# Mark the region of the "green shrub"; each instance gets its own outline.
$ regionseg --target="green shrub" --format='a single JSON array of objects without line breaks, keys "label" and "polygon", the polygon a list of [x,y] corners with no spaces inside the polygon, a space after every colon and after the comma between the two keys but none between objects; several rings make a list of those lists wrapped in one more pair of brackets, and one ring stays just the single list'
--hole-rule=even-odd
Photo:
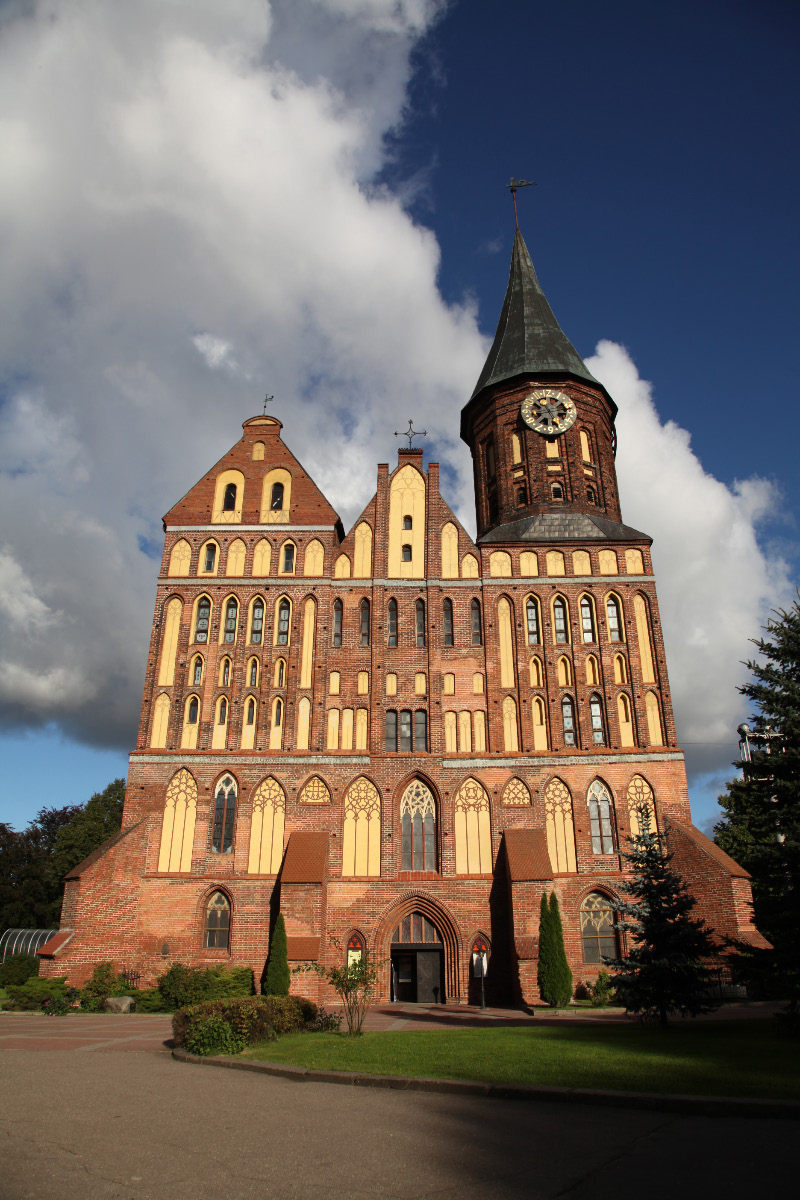
[{"label": "green shrub", "polygon": [[569,1004],[572,995],[573,985],[571,972],[568,965],[564,944],[560,912],[556,893],[552,892],[548,906],[546,893],[542,894],[540,913],[538,966],[537,971],[539,989],[542,999],[552,1007],[563,1007]]},{"label": "green shrub", "polygon": [[130,989],[125,993],[131,996],[135,1003],[137,1013],[157,1013],[165,1011],[165,1006],[163,998],[157,986],[149,989]]},{"label": "green shrub", "polygon": [[598,976],[596,981],[590,988],[592,1007],[605,1007],[613,1003],[615,999],[615,990],[608,971],[601,971]]},{"label": "green shrub", "polygon": [[[276,1040],[277,1035],[318,1027],[319,1009],[313,1002],[297,997],[258,997],[254,996],[213,1000],[179,1009],[173,1016],[173,1037],[175,1044],[198,1054],[236,1053],[247,1045]],[[226,1048],[235,1044],[239,1049]],[[227,1026],[227,1033],[220,1022]],[[201,1046],[205,1049],[191,1049]]]},{"label": "green shrub", "polygon": [[107,998],[114,995],[121,994],[124,990],[124,983],[117,975],[111,962],[102,962],[95,965],[92,976],[80,991],[80,1003],[82,1010],[90,1012],[102,1011]]},{"label": "green shrub", "polygon": [[21,1011],[67,1011],[73,1004],[78,995],[77,990],[67,985],[65,977],[51,978],[32,977],[24,985],[10,986],[6,989],[11,1001],[9,1007]]},{"label": "green shrub", "polygon": [[210,1000],[251,996],[254,992],[254,980],[252,968],[246,967],[236,967],[192,968],[175,962],[157,981],[164,1011],[171,1011]]},{"label": "green shrub", "polygon": [[38,976],[40,961],[38,955],[15,954],[6,958],[0,966],[0,987],[5,987],[9,985],[22,985],[30,978]]},{"label": "green shrub", "polygon": [[288,944],[283,914],[279,912],[270,943],[266,973],[262,990],[265,996],[285,996],[289,995],[290,975],[288,963]]}]

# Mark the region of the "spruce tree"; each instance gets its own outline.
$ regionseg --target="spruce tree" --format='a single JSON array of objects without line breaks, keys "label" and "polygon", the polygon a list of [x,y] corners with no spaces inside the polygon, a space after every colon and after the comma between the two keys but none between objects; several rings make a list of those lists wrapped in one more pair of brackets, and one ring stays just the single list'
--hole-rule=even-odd
[{"label": "spruce tree", "polygon": [[540,907],[539,942],[537,978],[541,998],[552,1007],[564,1007],[569,1003],[572,993],[572,976],[567,962],[563,938],[563,933],[557,897],[553,892],[548,906],[547,893],[543,892]]},{"label": "spruce tree", "polygon": [[618,927],[629,934],[632,943],[627,956],[611,961],[612,981],[619,997],[629,1011],[650,1019],[658,1019],[663,1028],[667,1026],[669,1014],[677,1011],[683,1016],[711,1011],[718,1006],[706,994],[712,975],[708,963],[716,958],[718,949],[705,922],[690,915],[697,901],[688,891],[682,879],[670,866],[672,855],[668,852],[661,835],[649,829],[649,815],[643,807],[639,825],[644,832],[630,840],[631,849],[623,855],[635,878],[621,883],[621,888],[631,899],[613,905],[623,918]]},{"label": "spruce tree", "polygon": [[289,994],[290,974],[288,963],[288,951],[286,931],[283,915],[279,912],[274,928],[269,950],[269,954],[263,989],[263,995],[284,996]]},{"label": "spruce tree", "polygon": [[750,760],[736,762],[742,776],[728,784],[720,803],[725,815],[715,829],[715,841],[751,873],[755,924],[773,946],[766,963],[772,985],[789,997],[795,1013],[800,1003],[800,604],[797,600],[789,611],[777,610],[764,628],[765,636],[755,642],[762,660],[746,663],[754,678],[739,690],[757,707],[751,719]]}]

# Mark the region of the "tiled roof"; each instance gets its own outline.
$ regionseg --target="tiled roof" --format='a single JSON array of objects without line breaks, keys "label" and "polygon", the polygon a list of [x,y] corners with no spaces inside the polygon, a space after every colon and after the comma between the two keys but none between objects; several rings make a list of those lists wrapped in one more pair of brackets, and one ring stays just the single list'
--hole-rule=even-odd
[{"label": "tiled roof", "polygon": [[751,875],[709,838],[692,825],[677,821],[670,817],[668,826],[676,829],[689,840],[693,842],[698,849],[704,852],[714,860],[734,877],[749,879]]},{"label": "tiled roof", "polygon": [[548,851],[545,832],[540,829],[513,828],[505,830],[504,835],[509,875],[512,882],[548,880],[553,879],[553,871]]},{"label": "tiled roof", "polygon": [[41,946],[36,952],[43,957],[51,958],[56,957],[69,941],[74,937],[74,930],[63,930],[55,933],[54,936]]},{"label": "tiled roof", "polygon": [[538,938],[534,936],[526,935],[515,937],[515,947],[518,958],[524,960],[531,960],[538,958]]},{"label": "tiled roof", "polygon": [[597,515],[560,510],[543,512],[495,527],[486,534],[478,539],[479,544],[514,541],[567,541],[572,540],[653,541],[648,535],[623,524]]},{"label": "tiled roof", "polygon": [[281,878],[281,884],[304,883],[323,883],[326,877],[329,835],[325,832],[293,832],[290,836],[285,855]]},{"label": "tiled roof", "polygon": [[287,936],[287,956],[289,961],[317,961],[319,957],[320,936]]}]

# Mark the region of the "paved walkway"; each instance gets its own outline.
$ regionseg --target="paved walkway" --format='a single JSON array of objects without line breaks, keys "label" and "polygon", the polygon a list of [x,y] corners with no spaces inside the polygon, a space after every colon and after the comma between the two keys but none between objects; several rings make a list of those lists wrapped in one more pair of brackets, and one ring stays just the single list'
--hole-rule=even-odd
[{"label": "paved walkway", "polygon": [[[0,1012],[0,1050],[12,1049],[66,1051],[162,1051],[171,1037],[171,1016],[167,1014],[142,1014],[128,1015],[75,1013],[64,1017],[49,1017],[41,1014]],[[514,1027],[553,1022],[561,1024],[616,1023],[630,1021],[621,1009],[577,1009],[561,1010],[537,1009],[534,1015],[507,1009],[480,1009],[468,1006],[386,1004],[372,1006],[363,1025],[366,1032],[381,1032],[389,1030],[417,1031],[447,1028]],[[770,1016],[782,1006],[771,1002],[741,1005],[728,1005],[711,1015],[711,1019],[762,1019]]]}]

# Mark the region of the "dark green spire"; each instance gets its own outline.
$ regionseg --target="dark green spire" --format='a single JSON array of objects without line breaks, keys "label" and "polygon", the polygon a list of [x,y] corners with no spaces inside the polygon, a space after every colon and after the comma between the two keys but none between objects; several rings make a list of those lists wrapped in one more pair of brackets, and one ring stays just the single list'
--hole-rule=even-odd
[{"label": "dark green spire", "polygon": [[600,387],[560,327],[542,290],[521,232],[516,230],[508,286],[493,344],[471,399],[475,398],[484,388],[523,375],[556,374],[570,375]]}]

